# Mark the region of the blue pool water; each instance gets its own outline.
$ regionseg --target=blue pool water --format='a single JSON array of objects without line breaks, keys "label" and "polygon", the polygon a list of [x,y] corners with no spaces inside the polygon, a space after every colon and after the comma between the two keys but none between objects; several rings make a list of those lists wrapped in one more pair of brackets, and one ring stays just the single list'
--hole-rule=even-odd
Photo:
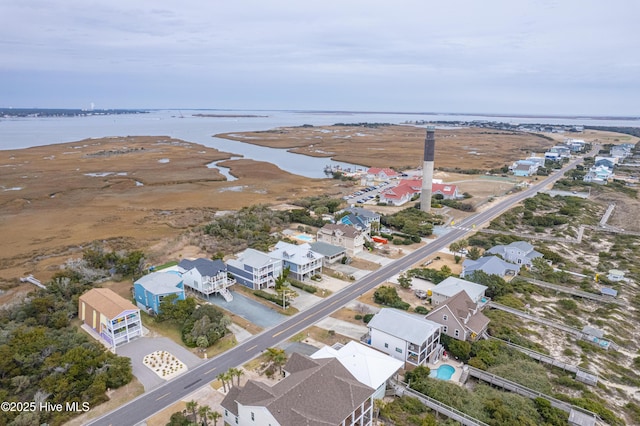
[{"label": "blue pool water", "polygon": [[313,237],[307,235],[301,234],[298,235],[297,234],[295,238],[300,240],[308,242],[312,242],[314,241]]},{"label": "blue pool water", "polygon": [[430,377],[435,378],[442,380],[450,380],[455,371],[455,367],[448,365],[443,365],[433,371],[432,369],[429,375]]}]

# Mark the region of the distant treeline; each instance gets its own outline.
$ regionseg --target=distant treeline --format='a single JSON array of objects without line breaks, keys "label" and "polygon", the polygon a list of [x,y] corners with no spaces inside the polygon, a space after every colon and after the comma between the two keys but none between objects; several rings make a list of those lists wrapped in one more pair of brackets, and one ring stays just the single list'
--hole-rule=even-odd
[{"label": "distant treeline", "polygon": [[628,127],[606,126],[584,126],[585,129],[605,131],[609,131],[614,132],[626,134],[638,137],[640,137],[640,127]]},{"label": "distant treeline", "polygon": [[336,123],[332,125],[335,126],[356,127],[378,128],[379,127],[390,126],[393,124],[391,123],[374,123],[362,122],[360,123]]},{"label": "distant treeline", "polygon": [[0,117],[66,117],[78,116],[99,115],[134,114],[148,113],[148,111],[123,109],[95,109],[91,110],[73,109],[54,109],[32,108],[6,108],[4,109],[0,109]]}]

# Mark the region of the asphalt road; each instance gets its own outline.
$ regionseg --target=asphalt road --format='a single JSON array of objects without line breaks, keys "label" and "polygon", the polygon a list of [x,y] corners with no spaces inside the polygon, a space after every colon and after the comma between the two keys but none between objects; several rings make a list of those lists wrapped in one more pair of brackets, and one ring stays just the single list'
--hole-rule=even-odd
[{"label": "asphalt road", "polygon": [[583,160],[579,158],[571,161],[561,170],[556,171],[533,186],[519,192],[480,213],[471,216],[455,224],[456,228],[400,259],[373,272],[349,286],[325,299],[307,310],[299,313],[272,328],[266,330],[228,351],[192,369],[180,376],[142,395],[113,411],[89,423],[91,425],[135,425],[214,380],[218,374],[226,372],[230,368],[243,364],[257,356],[267,348],[272,347],[304,330],[318,321],[334,312],[352,300],[395,275],[404,271],[413,265],[434,254],[472,231],[474,226],[481,226],[504,212],[520,201],[533,196],[546,186],[560,179],[566,171]]}]

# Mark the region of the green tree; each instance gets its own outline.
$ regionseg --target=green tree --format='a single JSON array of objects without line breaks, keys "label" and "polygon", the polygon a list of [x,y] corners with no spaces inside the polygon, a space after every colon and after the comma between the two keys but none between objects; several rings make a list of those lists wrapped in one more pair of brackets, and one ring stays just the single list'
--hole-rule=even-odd
[{"label": "green tree", "polygon": [[203,405],[198,408],[198,414],[200,417],[201,422],[204,426],[208,426],[208,421],[210,418],[211,413],[213,412],[211,409],[208,405]]},{"label": "green tree", "polygon": [[474,246],[469,249],[467,254],[467,258],[473,260],[478,260],[482,255],[481,249],[477,247]]},{"label": "green tree", "polygon": [[280,374],[282,374],[282,367],[286,364],[287,360],[286,352],[282,349],[271,347],[267,349],[265,355],[268,361],[274,366],[278,367]]},{"label": "green tree", "polygon": [[407,273],[401,273],[398,278],[398,282],[401,288],[406,289],[407,289],[411,288],[412,284],[412,280],[411,276]]}]

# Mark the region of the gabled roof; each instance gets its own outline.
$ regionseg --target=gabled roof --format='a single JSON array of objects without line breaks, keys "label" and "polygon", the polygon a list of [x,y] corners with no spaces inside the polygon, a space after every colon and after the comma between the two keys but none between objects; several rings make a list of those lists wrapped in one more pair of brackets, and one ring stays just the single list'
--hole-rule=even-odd
[{"label": "gabled roof", "polygon": [[204,258],[197,258],[199,259],[192,260],[184,259],[179,262],[178,266],[184,270],[187,271],[194,269],[197,269],[199,273],[203,276],[213,277],[217,275],[221,272],[225,272],[227,268],[225,264],[220,260],[212,260]]},{"label": "gabled roof", "polygon": [[458,293],[460,290],[464,290],[472,300],[477,300],[489,287],[454,277],[448,277],[432,289],[432,293],[437,293],[447,297],[451,297]]},{"label": "gabled roof", "polygon": [[271,257],[299,265],[306,264],[323,257],[322,255],[313,251],[309,243],[306,243],[299,245],[287,243],[283,241],[279,241],[275,246],[274,250],[269,253]]},{"label": "gabled roof", "polygon": [[234,263],[242,265],[247,265],[255,269],[261,268],[274,263],[278,262],[278,260],[274,259],[267,254],[254,249],[248,248],[243,252],[239,254],[237,260],[231,260],[227,263]]},{"label": "gabled roof", "polygon": [[398,371],[404,364],[403,362],[362,344],[351,340],[348,344],[337,350],[329,346],[325,346],[310,356],[315,359],[328,358],[335,358],[360,382],[375,389],[377,389]]},{"label": "gabled roof", "polygon": [[345,252],[346,249],[342,247],[333,245],[328,243],[319,241],[320,242],[314,242],[310,244],[312,250],[324,256],[328,256],[330,257],[338,255]]},{"label": "gabled roof", "polygon": [[[264,406],[281,425],[295,425],[318,426],[339,424],[374,393],[374,389],[361,383],[336,359],[313,359],[294,352],[284,368],[287,371],[296,370],[271,387],[250,379],[244,387],[234,392],[229,392],[220,405],[234,413],[238,412],[236,402],[245,406]],[[292,364],[298,366],[292,369]]]},{"label": "gabled roof", "polygon": [[376,175],[382,172],[389,177],[393,177],[398,176],[398,173],[392,169],[388,168],[382,168],[372,167],[367,170],[367,174],[374,175]]},{"label": "gabled roof", "polygon": [[389,308],[383,308],[375,315],[368,324],[368,328],[378,330],[390,335],[397,337],[405,341],[416,344],[420,344],[427,340],[436,330],[440,328],[440,325],[421,316],[408,313],[400,310]]},{"label": "gabled roof", "polygon": [[[456,294],[445,301],[443,307],[447,308],[456,318],[460,324],[475,333],[478,334],[484,330],[490,321],[477,307],[476,303],[469,297],[465,291],[461,291]],[[425,317],[428,318],[440,308],[438,308],[431,312]],[[471,313],[468,321],[464,322]],[[437,316],[433,316],[433,318],[437,318]]]},{"label": "gabled roof", "polygon": [[178,286],[182,281],[182,277],[176,272],[166,272],[158,271],[144,276],[135,281],[135,284],[141,285],[145,290],[154,294],[161,294],[174,293],[177,291],[183,291]]},{"label": "gabled roof", "polygon": [[472,273],[473,271],[480,270],[488,274],[503,275],[509,270],[519,272],[520,266],[516,264],[505,261],[496,256],[487,256],[479,258],[479,260],[465,259],[462,266],[465,275]]},{"label": "gabled roof", "polygon": [[366,218],[369,220],[377,220],[380,218],[380,214],[360,207],[349,207],[344,209],[343,210],[343,211],[347,211],[356,215],[357,216],[361,216]]},{"label": "gabled roof", "polygon": [[354,227],[359,230],[363,230],[367,228],[367,221],[364,217],[356,215],[352,213],[348,213],[350,214],[344,216],[340,218],[340,222],[345,225]]},{"label": "gabled roof", "polygon": [[319,233],[330,235],[342,235],[348,238],[355,238],[359,236],[361,232],[353,226],[342,224],[325,224],[319,231]]},{"label": "gabled roof", "polygon": [[457,190],[457,186],[456,185],[441,183],[432,183],[432,193],[440,193],[444,195],[451,196],[455,195],[455,194]]},{"label": "gabled roof", "polygon": [[109,318],[113,318],[121,314],[122,312],[131,310],[138,311],[140,309],[130,302],[109,289],[103,288],[93,288],[80,296],[79,300],[83,301]]}]

